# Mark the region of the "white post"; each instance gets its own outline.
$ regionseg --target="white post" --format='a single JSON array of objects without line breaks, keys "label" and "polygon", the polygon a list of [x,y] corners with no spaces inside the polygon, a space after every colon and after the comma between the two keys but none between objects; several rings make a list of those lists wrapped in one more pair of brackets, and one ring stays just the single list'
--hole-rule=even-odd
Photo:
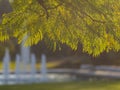
[{"label": "white post", "polygon": [[10,67],[10,57],[8,48],[6,48],[5,53],[5,55],[3,59],[3,70],[4,80],[7,85],[9,77],[10,69],[9,71]]},{"label": "white post", "polygon": [[24,46],[24,44],[26,40],[27,36],[23,39],[21,46],[21,55],[22,65],[23,73],[26,74],[28,70],[28,65],[30,62],[30,47],[29,46],[27,47]]},{"label": "white post", "polygon": [[21,64],[20,59],[20,55],[18,53],[16,56],[16,67],[15,71],[16,79],[16,83],[19,83],[20,81],[20,64],[21,66],[20,62]]},{"label": "white post", "polygon": [[31,54],[31,81],[34,82],[35,82],[36,78],[35,76],[36,74],[36,59],[35,54]]},{"label": "white post", "polygon": [[47,81],[47,73],[46,62],[46,58],[45,54],[42,54],[41,59],[41,80],[43,81]]}]

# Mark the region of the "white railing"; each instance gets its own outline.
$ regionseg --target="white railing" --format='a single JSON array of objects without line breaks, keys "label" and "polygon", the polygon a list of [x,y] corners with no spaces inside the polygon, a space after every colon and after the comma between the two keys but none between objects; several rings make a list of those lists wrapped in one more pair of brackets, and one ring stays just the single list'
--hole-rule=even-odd
[{"label": "white railing", "polygon": [[[29,83],[38,82],[42,81],[42,82],[47,80],[47,79],[46,75],[47,76],[46,61],[46,56],[43,54],[41,57],[41,68],[39,72],[41,72],[41,74],[38,74],[36,68],[36,58],[34,54],[31,54],[30,57],[29,63],[27,63],[22,60],[21,61],[21,57],[18,53],[16,56],[15,71],[14,70],[12,74],[10,71],[10,58],[9,51],[10,50],[6,49],[4,58],[3,59],[3,68],[2,72],[0,76],[0,81],[1,81],[5,84],[10,83],[8,82],[13,83],[11,82],[18,83],[24,83],[28,82]],[[29,71],[27,70],[29,69]],[[29,68],[28,67],[29,65]]]}]

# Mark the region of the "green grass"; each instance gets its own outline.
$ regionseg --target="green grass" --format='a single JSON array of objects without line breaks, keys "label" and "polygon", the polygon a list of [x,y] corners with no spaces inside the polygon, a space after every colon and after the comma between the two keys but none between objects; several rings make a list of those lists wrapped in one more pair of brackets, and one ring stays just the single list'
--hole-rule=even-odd
[{"label": "green grass", "polygon": [[78,82],[70,82],[66,83],[68,82],[64,83],[50,83],[38,84],[34,84],[18,85],[6,85],[0,86],[0,90],[120,90],[120,81],[82,81]]}]

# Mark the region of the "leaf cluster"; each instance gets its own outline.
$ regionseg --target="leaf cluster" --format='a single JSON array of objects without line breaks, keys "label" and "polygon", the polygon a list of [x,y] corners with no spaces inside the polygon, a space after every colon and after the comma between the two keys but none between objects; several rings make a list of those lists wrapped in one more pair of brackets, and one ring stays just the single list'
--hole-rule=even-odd
[{"label": "leaf cluster", "polygon": [[9,39],[12,35],[12,37],[16,37],[18,39],[18,43],[21,43],[24,37],[27,36],[25,44],[26,46],[31,45],[37,44],[39,41],[44,40],[48,45],[48,46],[53,48],[53,50],[54,50],[59,47],[60,47],[61,42],[62,44],[66,44],[69,46],[74,50],[76,50],[79,43],[81,43],[83,47],[83,51],[93,55],[94,56],[96,56],[105,51],[115,50],[116,51],[120,50],[120,0],[15,0],[12,4],[13,11],[11,13],[5,14],[3,16],[2,22],[0,28],[0,40],[3,41]]}]

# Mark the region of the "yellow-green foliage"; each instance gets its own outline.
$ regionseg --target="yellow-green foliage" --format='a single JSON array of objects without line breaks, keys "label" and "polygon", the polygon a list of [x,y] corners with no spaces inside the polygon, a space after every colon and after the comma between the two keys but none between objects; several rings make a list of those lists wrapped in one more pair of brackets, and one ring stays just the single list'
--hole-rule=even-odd
[{"label": "yellow-green foliage", "polygon": [[21,43],[23,37],[27,35],[29,37],[27,37],[25,45],[31,45],[36,44],[40,41],[43,40],[47,43],[50,48],[51,46],[54,50],[62,43],[64,43],[68,45],[74,50],[76,50],[79,43],[81,43],[83,47],[83,51],[93,55],[96,56],[103,52],[104,51],[114,50],[116,51],[120,50],[120,0],[15,0],[12,4],[13,10],[11,13],[5,14],[4,13],[2,23],[0,29],[1,30],[0,35],[0,40],[3,41],[10,38],[12,36],[18,38],[18,43]]}]

